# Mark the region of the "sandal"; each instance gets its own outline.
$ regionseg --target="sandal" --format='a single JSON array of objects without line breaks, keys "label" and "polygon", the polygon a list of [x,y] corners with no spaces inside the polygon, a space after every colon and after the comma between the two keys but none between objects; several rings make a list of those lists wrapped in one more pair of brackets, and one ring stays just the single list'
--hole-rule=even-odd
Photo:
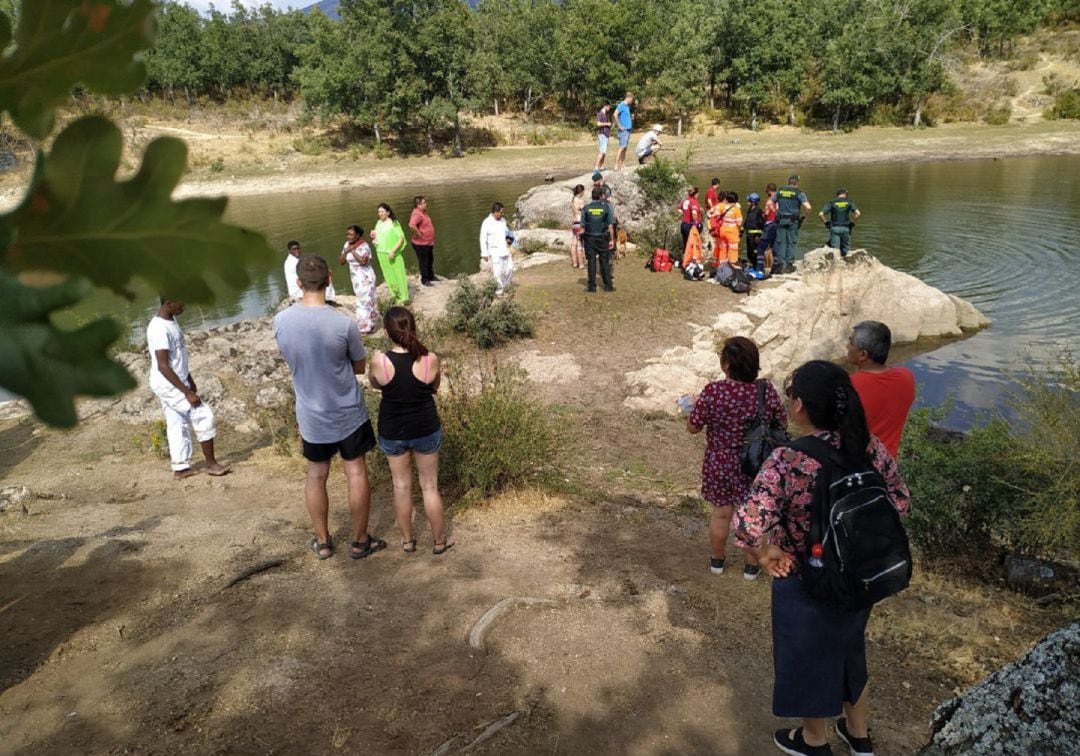
[{"label": "sandal", "polygon": [[402,541],[402,548],[405,553],[415,553],[417,548],[417,540],[414,538]]},{"label": "sandal", "polygon": [[445,541],[442,544],[435,543],[433,547],[432,553],[435,555],[442,555],[448,550],[453,547],[454,543]]},{"label": "sandal", "polygon": [[[310,543],[310,547],[320,561],[330,558],[333,554],[332,536],[328,536],[327,542],[322,543],[318,541],[317,537],[313,537]],[[322,551],[327,551],[328,553],[323,554]]]},{"label": "sandal", "polygon": [[383,550],[387,546],[386,541],[368,534],[365,542],[356,541],[350,542],[350,556],[354,559],[362,559],[377,551]]}]

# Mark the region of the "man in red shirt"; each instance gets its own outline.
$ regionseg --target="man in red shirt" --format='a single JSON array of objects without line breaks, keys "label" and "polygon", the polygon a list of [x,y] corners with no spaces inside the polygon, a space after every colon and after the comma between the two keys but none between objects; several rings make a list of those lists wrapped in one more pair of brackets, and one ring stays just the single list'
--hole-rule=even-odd
[{"label": "man in red shirt", "polygon": [[427,213],[427,201],[425,197],[418,195],[413,198],[413,209],[408,224],[412,234],[411,242],[418,259],[420,272],[421,284],[425,286],[432,286],[438,279],[434,273],[433,264],[433,252],[435,240],[434,228],[430,218]]},{"label": "man in red shirt", "polygon": [[892,456],[896,458],[908,412],[915,399],[915,383],[913,374],[909,369],[901,367],[888,367],[886,363],[891,346],[891,331],[885,324],[875,321],[862,321],[854,326],[848,344],[848,360],[857,368],[851,379],[862,403],[870,432],[881,440]]}]

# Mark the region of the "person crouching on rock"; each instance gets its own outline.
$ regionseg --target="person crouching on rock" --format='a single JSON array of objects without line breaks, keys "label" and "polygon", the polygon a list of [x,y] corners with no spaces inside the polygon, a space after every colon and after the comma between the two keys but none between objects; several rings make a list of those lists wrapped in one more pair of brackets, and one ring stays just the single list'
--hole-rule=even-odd
[{"label": "person crouching on rock", "polygon": [[[755,478],[748,498],[737,508],[733,523],[737,545],[754,551],[763,569],[775,578],[772,584],[772,625],[774,660],[773,714],[779,717],[802,719],[802,727],[776,730],[773,741],[783,753],[831,756],[825,719],[843,714],[836,722],[836,732],[854,754],[873,754],[873,746],[869,736],[865,631],[870,608],[842,608],[810,597],[797,573],[802,560],[813,555],[810,549],[811,516],[818,505],[813,502],[822,464],[802,450],[784,446],[775,449]],[[793,421],[832,447],[842,459],[863,459],[880,473],[892,504],[902,516],[910,510],[910,495],[893,459],[881,441],[870,434],[859,398],[845,370],[829,361],[811,361],[795,369],[787,383]]]},{"label": "person crouching on rock", "polygon": [[[745,430],[756,414],[758,389],[756,383],[760,367],[759,350],[752,340],[742,337],[733,337],[726,340],[721,349],[720,362],[727,379],[708,383],[696,400],[687,421],[687,430],[694,435],[707,428],[707,442],[701,472],[701,495],[713,505],[709,531],[711,548],[710,571],[714,574],[722,574],[725,566],[725,550],[734,508],[746,500],[752,480],[741,471],[741,452]],[[765,411],[777,427],[787,426],[787,417],[781,400],[770,382],[766,382]],[[748,549],[745,553],[744,579],[755,580],[760,572],[757,558]]]},{"label": "person crouching on rock", "polygon": [[441,376],[438,357],[427,349],[418,338],[414,316],[407,308],[394,306],[385,313],[383,325],[392,345],[389,351],[373,354],[369,375],[371,385],[382,392],[378,424],[378,445],[388,459],[393,482],[393,502],[396,522],[401,532],[403,550],[407,553],[415,553],[417,541],[412,533],[412,460],[416,466],[426,515],[432,534],[434,555],[441,555],[452,546],[444,532],[443,504],[438,487],[438,465],[442,434],[434,397],[439,387]]},{"label": "person crouching on rock", "polygon": [[192,451],[191,434],[193,429],[200,444],[206,463],[206,471],[213,476],[226,475],[231,469],[217,462],[214,450],[216,427],[214,415],[210,407],[199,397],[195,381],[189,370],[189,358],[182,331],[175,318],[185,310],[185,303],[161,296],[159,310],[146,327],[147,345],[150,356],[149,386],[160,401],[164,413],[171,464],[175,479],[181,480],[197,473],[190,467]]},{"label": "person crouching on rock", "polygon": [[481,226],[479,239],[481,254],[481,270],[489,267],[496,284],[496,295],[502,295],[507,287],[511,284],[514,268],[509,242],[512,237],[503,215],[504,207],[499,201],[492,204],[491,214],[484,220]]}]

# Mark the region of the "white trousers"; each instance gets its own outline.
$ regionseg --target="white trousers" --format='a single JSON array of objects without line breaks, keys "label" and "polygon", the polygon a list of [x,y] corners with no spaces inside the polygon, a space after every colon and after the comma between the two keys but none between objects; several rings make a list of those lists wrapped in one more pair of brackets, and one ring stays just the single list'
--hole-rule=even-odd
[{"label": "white trousers", "polygon": [[189,468],[192,454],[191,430],[194,429],[196,439],[200,442],[212,440],[216,434],[216,426],[213,411],[204,401],[194,408],[178,389],[171,385],[166,389],[155,389],[155,393],[161,402],[166,424],[166,430],[172,470],[181,471]]},{"label": "white trousers", "polygon": [[492,274],[497,286],[497,293],[501,294],[505,288],[510,285],[514,269],[513,259],[511,256],[499,257],[492,255],[490,258]]}]

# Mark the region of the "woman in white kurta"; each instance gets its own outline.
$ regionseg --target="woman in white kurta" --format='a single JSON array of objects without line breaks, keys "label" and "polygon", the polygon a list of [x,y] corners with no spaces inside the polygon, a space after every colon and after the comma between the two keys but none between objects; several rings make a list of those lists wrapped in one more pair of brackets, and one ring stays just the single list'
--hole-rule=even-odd
[{"label": "woman in white kurta", "polygon": [[361,334],[369,334],[376,330],[379,320],[376,298],[376,274],[371,264],[372,251],[363,237],[363,229],[357,225],[350,225],[346,232],[346,239],[339,257],[339,264],[348,264],[353,289],[356,300],[355,309],[355,316]]}]

